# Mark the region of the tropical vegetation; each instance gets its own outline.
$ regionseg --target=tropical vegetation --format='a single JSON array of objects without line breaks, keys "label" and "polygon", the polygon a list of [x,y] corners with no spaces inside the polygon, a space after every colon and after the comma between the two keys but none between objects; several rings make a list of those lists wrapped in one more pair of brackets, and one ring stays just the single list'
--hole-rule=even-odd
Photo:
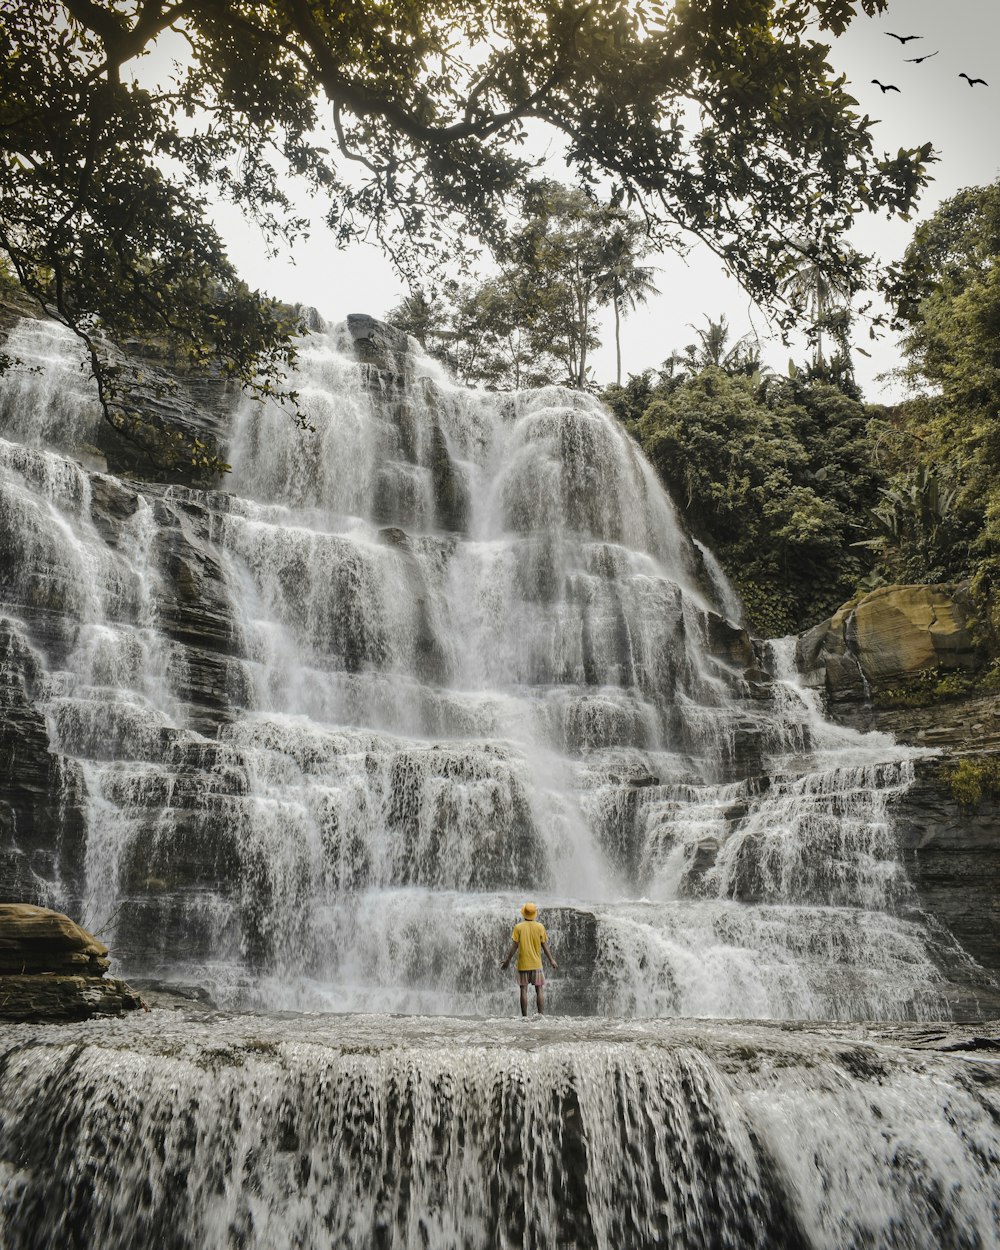
[{"label": "tropical vegetation", "polygon": [[867,433],[874,411],[829,383],[777,376],[752,368],[752,359],[725,349],[717,333],[709,337],[712,360],[693,351],[673,357],[673,368],[632,378],[626,388],[611,388],[605,396],[653,462],[695,534],[711,546],[743,599],[752,626],[770,636],[788,634],[825,617],[855,593],[859,583],[873,571],[873,557],[855,544],[866,537],[863,521],[879,503],[882,477],[871,459]]},{"label": "tropical vegetation", "polygon": [[[760,368],[756,345],[747,337],[734,342],[724,319],[706,318],[692,345],[670,354],[660,371],[648,370],[607,391],[605,398],[646,450],[698,534],[710,543],[745,600],[752,623],[765,633],[804,629],[856,594],[881,584],[970,580],[983,641],[996,647],[1000,633],[1000,187],[1000,183],[963,190],[917,227],[904,259],[892,271],[895,324],[901,332],[909,399],[891,407],[863,403],[854,380],[846,332],[829,357],[814,343],[811,358],[781,378]],[[850,327],[849,305],[804,265],[795,273],[804,293],[813,288],[813,313],[827,326]]]},{"label": "tropical vegetation", "polygon": [[652,267],[641,263],[652,245],[644,223],[633,213],[598,202],[582,190],[542,179],[529,187],[524,215],[511,225],[503,245],[497,248],[497,273],[462,282],[453,279],[443,282],[432,292],[419,288],[385,315],[393,325],[414,335],[431,355],[445,362],[460,381],[501,390],[556,382],[578,390],[594,386],[590,355],[599,344],[598,313],[613,307],[618,378],[621,372],[620,330],[623,317],[655,292]]}]

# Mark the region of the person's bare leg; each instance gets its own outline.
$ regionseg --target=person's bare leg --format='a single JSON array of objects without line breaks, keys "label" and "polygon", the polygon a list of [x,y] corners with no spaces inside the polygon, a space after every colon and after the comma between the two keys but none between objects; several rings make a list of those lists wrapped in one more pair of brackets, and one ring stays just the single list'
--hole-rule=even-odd
[{"label": "person's bare leg", "polygon": [[536,986],[536,1009],[538,1014],[544,1014],[544,1007],[545,999],[544,988],[541,986]]},{"label": "person's bare leg", "polygon": [[528,992],[526,984],[519,987],[520,1001],[520,1007],[522,1016],[527,1016],[528,1002]]}]

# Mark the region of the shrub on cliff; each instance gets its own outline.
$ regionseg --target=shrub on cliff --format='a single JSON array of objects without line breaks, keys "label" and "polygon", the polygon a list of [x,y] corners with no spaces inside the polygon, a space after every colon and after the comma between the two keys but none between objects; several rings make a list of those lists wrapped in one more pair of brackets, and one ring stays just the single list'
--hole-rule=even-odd
[{"label": "shrub on cliff", "polygon": [[661,394],[647,406],[635,432],[693,529],[709,542],[744,600],[752,625],[769,636],[800,630],[831,613],[854,592],[871,561],[853,544],[860,535],[858,522],[876,503],[881,476],[871,459],[866,433],[871,411],[833,386],[770,378],[731,376],[712,367],[676,385],[670,379]]},{"label": "shrub on cliff", "polygon": [[994,757],[960,759],[954,766],[942,768],[941,778],[950,788],[953,796],[957,802],[966,807],[973,807],[984,798],[1000,798],[1000,760]]}]

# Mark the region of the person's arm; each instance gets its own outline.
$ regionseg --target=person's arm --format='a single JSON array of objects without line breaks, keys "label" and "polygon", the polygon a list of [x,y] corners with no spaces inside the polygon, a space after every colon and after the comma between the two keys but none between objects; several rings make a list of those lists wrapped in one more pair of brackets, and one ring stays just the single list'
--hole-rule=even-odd
[{"label": "person's arm", "polygon": [[511,959],[518,949],[518,943],[512,941],[510,948],[506,956],[500,965],[501,969],[506,969]]},{"label": "person's arm", "polygon": [[551,953],[548,946],[547,941],[542,941],[541,947],[552,968],[557,969],[558,965]]}]

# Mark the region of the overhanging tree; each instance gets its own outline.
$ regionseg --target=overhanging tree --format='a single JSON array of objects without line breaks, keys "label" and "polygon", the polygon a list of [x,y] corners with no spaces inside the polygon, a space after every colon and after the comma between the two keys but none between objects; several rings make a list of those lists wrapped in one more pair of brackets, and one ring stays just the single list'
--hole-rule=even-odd
[{"label": "overhanging tree", "polygon": [[[883,157],[876,152],[871,125],[829,64],[826,37],[887,8],[887,0],[685,0],[666,7],[653,0],[395,0],[353,5],[318,0],[6,0],[0,13],[0,246],[26,290],[87,338],[109,416],[124,403],[96,337],[168,336],[197,367],[213,362],[257,392],[284,394],[295,326],[274,303],[240,285],[205,206],[206,196],[227,197],[259,222],[272,246],[284,244],[301,229],[277,176],[290,168],[328,199],[327,221],[341,242],[375,233],[406,272],[440,248],[451,224],[493,243],[526,181],[525,125],[542,122],[564,137],[568,159],[584,184],[602,183],[615,202],[642,210],[658,244],[687,235],[704,239],[758,300],[774,305],[792,240],[804,234],[817,243],[817,261],[855,288],[865,280],[864,259],[845,255],[838,242],[864,208],[907,212],[925,179],[929,145]],[[132,74],[134,60],[173,31],[187,43],[185,60],[157,86]]]}]

